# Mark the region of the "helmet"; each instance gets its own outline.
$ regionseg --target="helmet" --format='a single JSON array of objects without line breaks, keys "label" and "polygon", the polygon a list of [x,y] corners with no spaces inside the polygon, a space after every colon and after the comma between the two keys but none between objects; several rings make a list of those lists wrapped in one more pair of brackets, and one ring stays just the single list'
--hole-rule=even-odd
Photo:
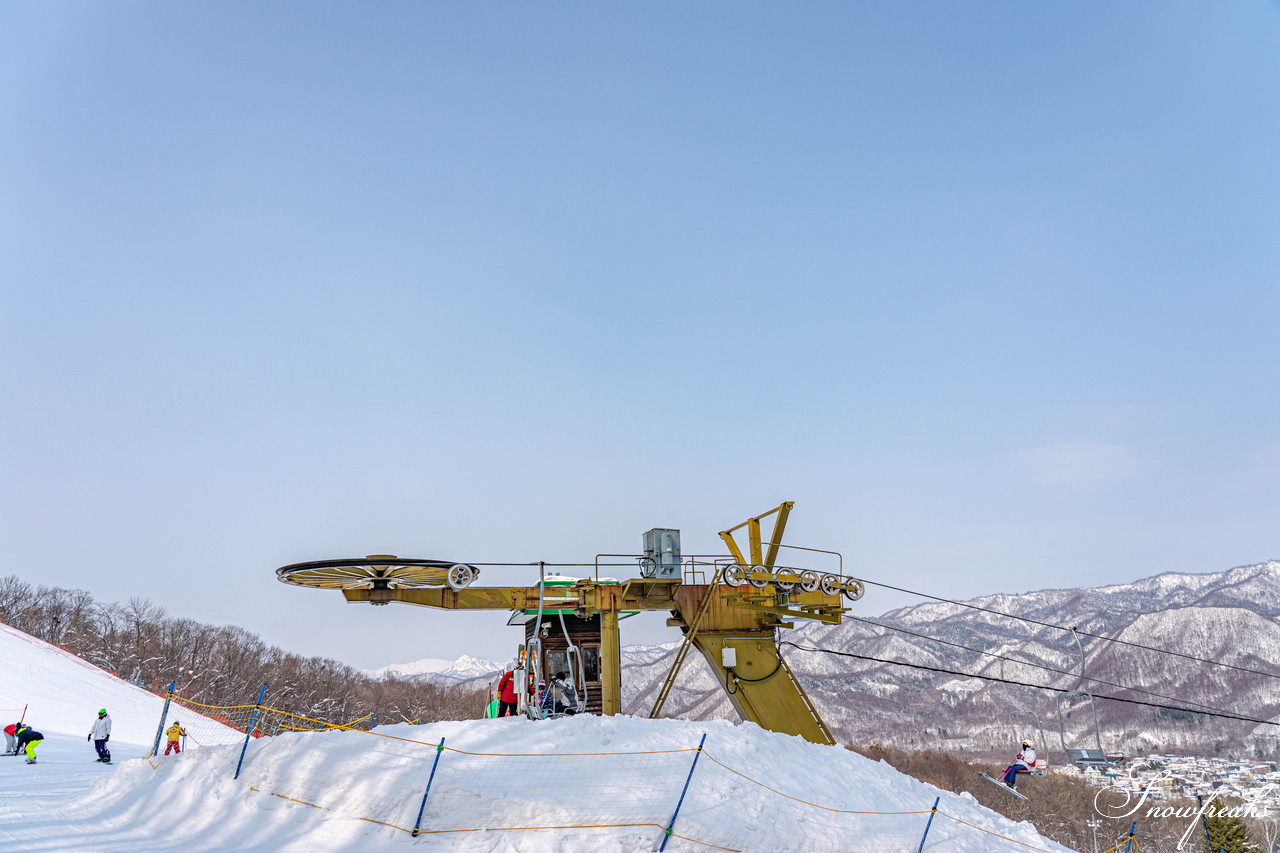
[{"label": "helmet", "polygon": [[1031,743],[1029,741],[1023,740],[1021,746],[1024,747],[1030,747]]},{"label": "helmet", "polygon": [[104,708],[98,711],[99,716],[100,715],[106,715],[108,711]]}]

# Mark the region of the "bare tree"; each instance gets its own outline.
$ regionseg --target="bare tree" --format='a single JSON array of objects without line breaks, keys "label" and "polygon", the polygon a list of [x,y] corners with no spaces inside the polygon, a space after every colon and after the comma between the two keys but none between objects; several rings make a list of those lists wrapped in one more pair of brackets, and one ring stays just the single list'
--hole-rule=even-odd
[{"label": "bare tree", "polygon": [[269,704],[322,722],[345,723],[370,713],[385,721],[433,720],[477,716],[482,704],[478,691],[368,678],[354,668],[332,659],[303,657],[267,644],[258,636],[238,626],[214,626],[168,615],[163,608],[140,596],[123,604],[96,604],[89,592],[32,585],[13,575],[0,579],[0,619],[36,637],[60,645],[92,663],[130,679],[136,671],[138,681],[151,690],[163,692],[172,682],[180,695],[206,705],[243,705],[254,700],[262,683],[270,685]]}]

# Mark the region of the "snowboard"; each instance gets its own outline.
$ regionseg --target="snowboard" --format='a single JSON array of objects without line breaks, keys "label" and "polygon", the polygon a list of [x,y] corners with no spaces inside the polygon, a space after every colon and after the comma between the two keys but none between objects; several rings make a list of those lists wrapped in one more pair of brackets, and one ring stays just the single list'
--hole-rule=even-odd
[{"label": "snowboard", "polygon": [[29,765],[37,763],[37,761],[33,759],[28,759],[24,762]]},{"label": "snowboard", "polygon": [[1004,790],[1008,793],[1023,800],[1027,800],[1028,797],[998,780],[983,772],[979,771],[978,775]]}]

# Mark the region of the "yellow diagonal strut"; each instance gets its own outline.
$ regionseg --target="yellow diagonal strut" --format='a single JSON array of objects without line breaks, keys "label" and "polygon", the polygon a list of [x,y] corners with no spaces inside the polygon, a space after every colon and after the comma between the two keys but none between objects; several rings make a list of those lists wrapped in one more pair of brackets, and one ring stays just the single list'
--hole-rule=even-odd
[{"label": "yellow diagonal strut", "polygon": [[659,694],[651,711],[650,718],[658,718],[700,627],[709,605],[717,591],[724,568],[722,565],[717,570],[706,594],[702,597],[693,619],[688,624],[681,643],[668,673],[660,689]]},{"label": "yellow diagonal strut", "polygon": [[[760,565],[770,567],[774,565],[790,512],[794,505],[794,501],[788,501],[761,515],[749,519],[741,524],[719,533],[737,562],[741,565],[748,566]],[[763,554],[760,521],[776,513],[777,516],[770,539],[768,554]],[[732,534],[743,527],[747,527],[751,560],[747,561]]]}]

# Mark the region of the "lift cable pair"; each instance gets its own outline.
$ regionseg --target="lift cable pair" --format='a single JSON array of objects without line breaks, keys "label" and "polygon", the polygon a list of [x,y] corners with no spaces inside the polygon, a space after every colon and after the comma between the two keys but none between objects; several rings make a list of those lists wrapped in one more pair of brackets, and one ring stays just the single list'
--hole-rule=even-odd
[{"label": "lift cable pair", "polygon": [[[866,618],[846,615],[845,619],[859,622],[960,649],[984,656],[1011,663],[1042,670],[1061,675],[1071,675],[1075,673],[1048,666],[985,651],[899,627],[874,621]],[[1179,701],[1178,697],[1169,696],[1151,691],[1093,677],[1085,677],[1084,681],[1138,693],[1156,698],[1174,701]],[[1213,706],[1192,702],[1188,703],[1211,711],[1229,713]],[[1005,681],[1002,670],[1001,681]]]},{"label": "lift cable pair", "polygon": [[[1072,693],[1070,689],[1035,684],[990,676],[967,673],[949,669],[880,658],[835,650],[803,646],[784,640],[781,644],[806,652],[827,654],[904,667],[935,672],[950,675],[1047,691],[1060,694]],[[1115,702],[1188,713],[1252,723],[1280,727],[1280,722],[1244,716],[1218,711],[1205,711],[1123,697],[1096,694],[1095,698]]]},{"label": "lift cable pair", "polygon": [[1280,679],[1280,673],[1263,671],[1224,662],[1207,659],[1184,653],[1149,646],[1113,637],[1085,632],[1076,627],[1062,626],[1028,617],[1020,616],[965,602],[949,599],[862,578],[862,583],[911,595],[1020,621],[1107,642],[1114,643],[1152,652],[1266,677]]}]

